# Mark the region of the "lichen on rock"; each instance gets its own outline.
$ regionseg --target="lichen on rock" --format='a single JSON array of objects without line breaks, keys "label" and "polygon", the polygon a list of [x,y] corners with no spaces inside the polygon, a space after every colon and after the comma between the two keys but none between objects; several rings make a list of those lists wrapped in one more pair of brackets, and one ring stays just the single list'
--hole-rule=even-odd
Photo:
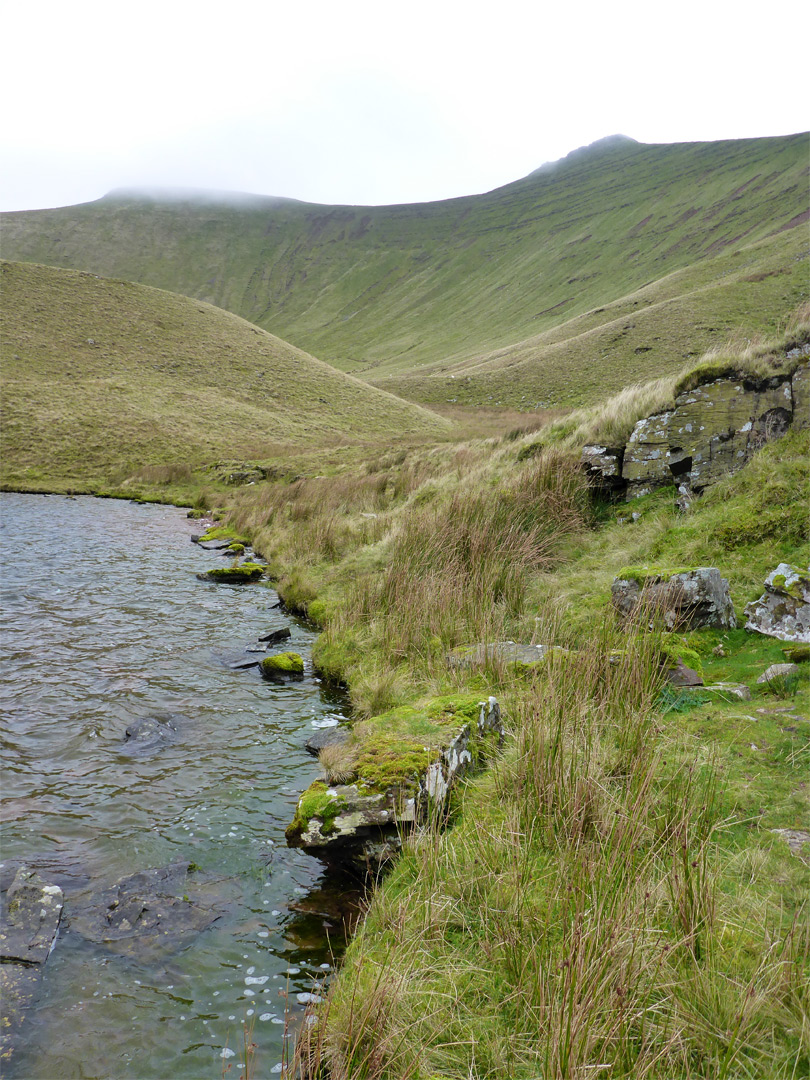
[{"label": "lichen on rock", "polygon": [[747,620],[744,628],[787,641],[806,644],[810,643],[810,571],[785,563],[781,563],[766,577],[764,593],[759,599],[747,605],[744,610]]},{"label": "lichen on rock", "polygon": [[668,569],[653,567],[625,567],[614,580],[612,587],[612,602],[620,617],[626,622],[641,617],[660,621],[667,630],[680,629],[695,629],[703,626],[730,629],[736,628],[736,619],[730,597],[728,581],[721,576],[718,568],[704,567],[689,569]]}]

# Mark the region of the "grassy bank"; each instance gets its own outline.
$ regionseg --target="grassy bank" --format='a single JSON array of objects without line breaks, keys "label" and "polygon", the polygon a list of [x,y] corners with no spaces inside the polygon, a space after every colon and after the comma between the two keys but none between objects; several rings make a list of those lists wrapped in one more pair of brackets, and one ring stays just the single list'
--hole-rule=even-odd
[{"label": "grassy bank", "polygon": [[[775,830],[808,828],[809,666],[788,684],[765,687],[755,680],[770,664],[785,660],[782,643],[740,630],[652,636],[619,630],[610,616],[609,591],[613,576],[626,564],[716,565],[729,580],[738,618],[778,560],[808,565],[807,518],[810,474],[807,433],[770,442],[742,471],[706,491],[688,514],[675,513],[673,488],[636,501],[632,506],[594,507],[576,465],[574,426],[559,431],[390,452],[342,471],[234,492],[226,513],[236,528],[253,536],[289,605],[323,626],[315,655],[325,675],[347,683],[358,718],[447,693],[498,694],[510,726],[506,750],[493,769],[458,792],[450,828],[426,828],[409,839],[403,856],[379,887],[316,1025],[300,1048],[305,1076],[441,1080],[591,1076],[708,1077],[798,1077],[810,1064],[808,866]],[[462,644],[510,639],[564,646],[543,669],[528,674],[494,661],[479,669],[448,665],[448,651]],[[662,684],[661,655],[681,654],[711,682],[741,682],[752,688],[752,699],[671,691]]]}]

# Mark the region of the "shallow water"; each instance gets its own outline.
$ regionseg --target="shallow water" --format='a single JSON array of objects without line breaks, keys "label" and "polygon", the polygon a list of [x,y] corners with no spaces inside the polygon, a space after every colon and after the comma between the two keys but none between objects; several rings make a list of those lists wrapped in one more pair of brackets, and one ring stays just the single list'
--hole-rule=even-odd
[{"label": "shallow water", "polygon": [[[3,561],[4,655],[0,692],[4,777],[0,807],[4,819],[0,880],[5,889],[22,861],[65,889],[67,923],[46,966],[40,1000],[27,1016],[22,1047],[6,1073],[10,1080],[66,1078],[208,1078],[241,1064],[242,1022],[252,1023],[259,1076],[280,1071],[285,1017],[301,1019],[297,995],[315,990],[331,959],[325,932],[341,945],[340,919],[331,915],[319,889],[330,884],[317,860],[286,848],[283,835],[299,793],[319,772],[302,745],[315,726],[343,716],[342,703],[314,679],[308,659],[314,633],[275,608],[276,594],[263,586],[222,586],[196,580],[196,573],[226,561],[190,543],[190,534],[201,529],[179,509],[94,499],[4,494],[0,499]],[[210,928],[160,957],[127,958],[86,940],[69,926],[69,911],[122,876],[182,860],[199,865],[195,881],[212,878],[221,916]],[[279,648],[294,648],[308,660],[304,682],[279,687],[262,681],[256,670],[236,671],[228,668],[258,636],[287,625],[293,637]],[[136,755],[124,743],[125,730],[134,720],[153,715],[174,717],[174,742],[154,754]]]}]

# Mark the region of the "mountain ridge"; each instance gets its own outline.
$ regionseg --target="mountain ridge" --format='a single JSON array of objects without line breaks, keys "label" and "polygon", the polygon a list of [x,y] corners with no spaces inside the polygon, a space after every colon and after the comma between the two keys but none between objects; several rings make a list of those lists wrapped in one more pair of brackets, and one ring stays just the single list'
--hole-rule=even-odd
[{"label": "mountain ridge", "polygon": [[[535,405],[542,385],[544,404],[579,404],[598,390],[612,390],[638,378],[668,373],[716,341],[718,334],[767,332],[807,294],[795,264],[803,245],[795,226],[807,210],[806,135],[706,143],[649,145],[612,137],[512,183],[486,193],[433,202],[379,207],[332,206],[283,200],[234,206],[102,200],[72,208],[3,215],[5,256],[127,278],[194,297],[232,311],[342,369],[420,400]],[[577,393],[546,365],[545,349],[527,344],[602,311],[606,314],[603,345],[587,362],[586,390]],[[684,274],[676,321],[694,326],[688,348],[681,334],[670,345],[665,324],[647,319],[651,332],[628,348],[608,327],[618,317],[610,305],[651,308],[642,291],[656,285],[665,292],[674,274]],[[481,378],[472,372],[498,359],[518,362],[519,378]],[[748,288],[727,256],[735,251],[744,276],[764,275],[756,289]],[[471,371],[463,393],[446,383],[466,365]],[[713,268],[715,290],[706,291],[706,273]],[[606,369],[607,385],[601,386],[597,367]],[[768,238],[780,234],[781,244],[768,246]]]}]

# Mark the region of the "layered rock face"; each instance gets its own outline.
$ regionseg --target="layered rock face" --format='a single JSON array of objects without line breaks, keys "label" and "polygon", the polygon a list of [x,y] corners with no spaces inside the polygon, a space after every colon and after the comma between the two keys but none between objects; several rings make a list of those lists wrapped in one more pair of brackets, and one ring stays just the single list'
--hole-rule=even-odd
[{"label": "layered rock face", "polygon": [[400,708],[359,725],[341,748],[346,782],[315,781],[300,797],[293,822],[286,831],[287,843],[328,861],[339,862],[363,870],[373,869],[400,850],[403,834],[441,809],[456,780],[483,762],[503,741],[503,729],[498,701],[493,696],[480,703],[471,698],[440,699],[421,709]]},{"label": "layered rock face", "polygon": [[700,568],[669,571],[649,568],[626,568],[614,581],[612,587],[612,602],[619,613],[626,621],[639,616],[659,618],[666,629],[694,629],[705,626],[726,629],[736,628],[736,619],[729,591],[729,584],[716,568]]},{"label": "layered rock face", "polygon": [[743,466],[762,445],[784,435],[791,428],[810,428],[810,364],[802,363],[793,374],[757,380],[743,377],[722,377],[679,394],[671,408],[638,421],[625,447],[585,446],[581,461],[593,484],[606,495],[626,494],[628,501],[673,482],[684,493],[699,491]]},{"label": "layered rock face", "polygon": [[806,571],[782,562],[765,579],[765,593],[756,601],[748,604],[745,609],[747,620],[744,628],[787,641],[810,644],[810,567]]}]

